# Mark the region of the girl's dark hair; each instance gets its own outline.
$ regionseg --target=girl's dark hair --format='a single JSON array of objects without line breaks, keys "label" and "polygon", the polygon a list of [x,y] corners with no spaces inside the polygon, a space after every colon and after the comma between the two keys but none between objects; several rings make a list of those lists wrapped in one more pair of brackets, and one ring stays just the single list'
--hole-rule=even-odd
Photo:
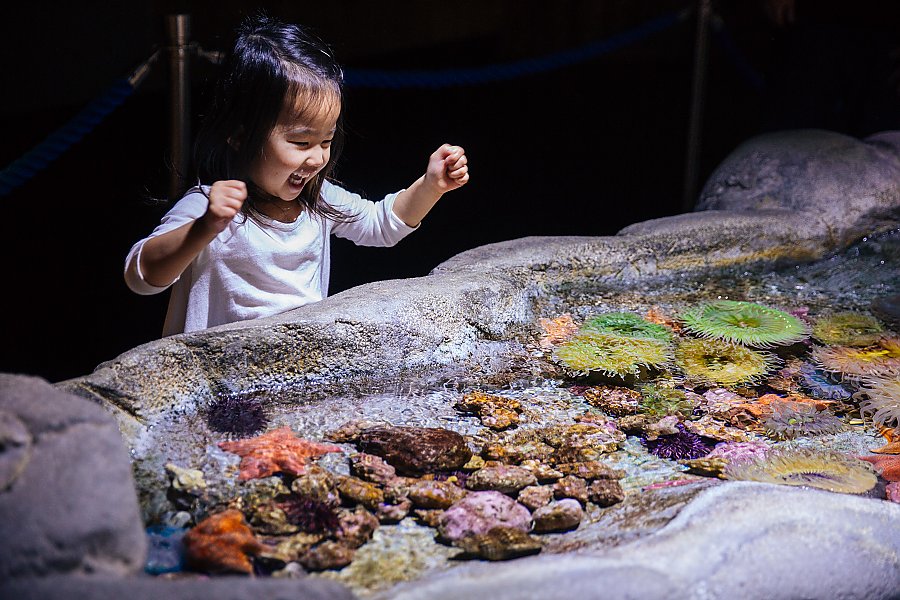
[{"label": "girl's dark hair", "polygon": [[[194,147],[194,157],[199,180],[203,182],[236,179],[247,181],[248,197],[242,210],[249,217],[258,217],[260,203],[277,200],[248,179],[252,162],[261,155],[264,144],[277,122],[282,109],[296,107],[298,99],[306,103],[298,117],[317,112],[336,101],[343,105],[343,73],[327,45],[298,25],[283,23],[260,13],[244,20],[237,30],[234,45],[223,65],[223,71],[214,90],[209,110],[203,119]],[[321,193],[324,180],[329,177],[339,156],[343,143],[342,117],[339,116],[328,163],[304,188],[298,199],[311,213],[343,222],[349,218],[325,202]]]}]

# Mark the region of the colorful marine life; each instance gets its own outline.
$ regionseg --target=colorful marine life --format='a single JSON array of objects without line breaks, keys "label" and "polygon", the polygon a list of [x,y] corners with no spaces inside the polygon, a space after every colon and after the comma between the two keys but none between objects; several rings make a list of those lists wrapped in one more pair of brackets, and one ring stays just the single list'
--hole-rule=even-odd
[{"label": "colorful marine life", "polygon": [[210,405],[206,412],[207,423],[212,430],[221,433],[233,434],[240,437],[247,437],[255,435],[265,430],[269,422],[269,418],[265,403],[257,393],[247,395],[221,395]]},{"label": "colorful marine life", "polygon": [[639,376],[643,369],[655,369],[664,367],[670,360],[669,343],[657,339],[629,337],[588,331],[581,332],[569,341],[557,348],[553,354],[554,359],[570,369],[583,374],[598,372],[614,378],[623,378],[629,376]]},{"label": "colorful marine life", "polygon": [[234,441],[220,442],[219,447],[224,450],[241,456],[239,480],[267,477],[279,472],[283,472],[294,475],[302,475],[305,471],[308,460],[318,458],[328,453],[343,451],[339,446],[314,442],[296,437],[290,427],[286,426],[254,438]]},{"label": "colorful marine life", "polygon": [[299,527],[301,531],[308,533],[332,532],[338,528],[339,523],[338,516],[331,504],[311,496],[294,494],[285,500],[278,503],[278,507],[284,512],[288,522]]},{"label": "colorful marine life", "polygon": [[859,459],[872,464],[880,476],[887,481],[892,482],[900,482],[900,455],[870,455],[858,457]]},{"label": "colorful marine life", "polygon": [[694,398],[689,397],[684,390],[657,384],[647,384],[640,387],[641,400],[640,405],[640,411],[651,416],[662,417],[669,415],[680,415],[684,417],[690,417],[699,402]]},{"label": "colorful marine life", "polygon": [[730,462],[724,472],[729,479],[799,486],[807,486],[819,488],[834,492],[861,494],[873,488],[877,482],[876,474],[872,467],[860,459],[833,451],[818,451],[807,449],[791,449],[787,450],[772,450],[763,458],[750,461]]},{"label": "colorful marine life", "polygon": [[804,340],[808,337],[808,327],[801,319],[786,312],[749,302],[726,300],[719,300],[685,310],[679,315],[685,330],[704,338],[711,338],[758,348],[770,348],[775,346],[788,345]]},{"label": "colorful marine life", "polygon": [[539,322],[544,332],[541,336],[539,342],[539,346],[544,349],[550,349],[566,341],[575,335],[579,328],[572,318],[571,314],[566,313],[552,319],[541,318]]},{"label": "colorful marine life", "polygon": [[871,418],[875,423],[883,426],[900,427],[900,370],[887,377],[872,377],[864,379],[864,383],[859,392],[854,397],[859,399],[860,414],[865,417]]},{"label": "colorful marine life", "polygon": [[797,402],[785,399],[773,402],[769,405],[771,413],[764,423],[766,435],[777,440],[788,440],[803,436],[814,436],[840,432],[844,427],[843,421],[827,410],[819,411],[811,403]]},{"label": "colorful marine life", "polygon": [[876,343],[865,347],[835,346],[820,346],[813,349],[812,356],[822,369],[829,372],[840,374],[846,379],[857,381],[864,377],[888,377],[900,371],[900,337],[894,336],[882,336]]},{"label": "colorful marine life", "polygon": [[849,399],[854,392],[844,384],[834,381],[827,372],[817,368],[810,363],[803,363],[799,371],[800,381],[800,386],[815,398],[838,400],[844,400]]},{"label": "colorful marine life", "polygon": [[683,425],[680,423],[676,425],[678,432],[670,435],[661,435],[652,440],[643,440],[650,452],[662,458],[677,460],[695,459],[705,456],[711,452],[713,445],[694,433],[687,431]]},{"label": "colorful marine life", "polygon": [[203,520],[185,534],[182,541],[185,551],[186,566],[193,570],[209,573],[226,573],[233,572],[250,574],[253,570],[252,556],[260,554],[266,547],[256,538],[241,512],[235,509],[229,509],[210,516]]},{"label": "colorful marine life", "polygon": [[877,319],[866,314],[849,311],[845,311],[830,315],[819,317],[815,322],[812,329],[812,336],[818,341],[825,345],[852,346],[868,346],[876,343],[883,333],[883,328]]},{"label": "colorful marine life", "polygon": [[585,321],[579,333],[592,332],[638,338],[648,338],[670,343],[672,339],[672,332],[664,326],[646,320],[639,315],[627,312],[612,312],[595,316]]},{"label": "colorful marine life", "polygon": [[675,363],[689,379],[701,384],[730,387],[745,384],[758,383],[778,362],[775,357],[767,352],[755,350],[733,343],[716,339],[686,339],[677,344],[675,351]]}]

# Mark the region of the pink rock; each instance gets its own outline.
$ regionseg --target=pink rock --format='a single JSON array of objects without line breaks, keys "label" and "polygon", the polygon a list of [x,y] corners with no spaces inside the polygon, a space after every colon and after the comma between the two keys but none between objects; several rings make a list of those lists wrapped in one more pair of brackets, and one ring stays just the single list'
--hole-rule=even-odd
[{"label": "pink rock", "polygon": [[891,482],[886,487],[886,499],[896,503],[900,503],[900,482]]},{"label": "pink rock", "polygon": [[453,505],[442,514],[437,528],[442,538],[451,542],[468,536],[485,534],[494,527],[501,526],[513,527],[526,532],[530,530],[532,523],[530,511],[524,506],[507,496],[497,491],[483,491],[479,492],[471,492],[463,499]]}]

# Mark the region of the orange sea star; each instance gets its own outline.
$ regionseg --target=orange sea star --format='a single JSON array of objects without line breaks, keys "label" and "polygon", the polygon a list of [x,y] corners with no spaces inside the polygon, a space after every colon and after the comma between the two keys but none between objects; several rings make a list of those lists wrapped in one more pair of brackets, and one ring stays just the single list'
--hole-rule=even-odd
[{"label": "orange sea star", "polygon": [[873,464],[876,470],[883,479],[890,482],[900,482],[900,456],[896,455],[871,455],[867,456],[860,456],[859,458]]},{"label": "orange sea star", "polygon": [[191,569],[209,573],[225,573],[229,572],[252,573],[253,568],[250,556],[258,554],[266,548],[255,537],[240,511],[234,509],[230,509],[208,517],[186,533],[183,539],[187,564]]},{"label": "orange sea star", "polygon": [[341,452],[342,448],[335,445],[318,443],[296,437],[288,425],[254,438],[218,443],[221,449],[241,456],[239,480],[267,477],[277,472],[283,472],[295,475],[303,475],[308,459],[317,458],[331,452]]},{"label": "orange sea star", "polygon": [[871,450],[871,452],[882,454],[900,454],[900,428],[889,428],[884,426],[880,426],[879,429],[880,434],[885,438],[886,442],[884,446]]}]

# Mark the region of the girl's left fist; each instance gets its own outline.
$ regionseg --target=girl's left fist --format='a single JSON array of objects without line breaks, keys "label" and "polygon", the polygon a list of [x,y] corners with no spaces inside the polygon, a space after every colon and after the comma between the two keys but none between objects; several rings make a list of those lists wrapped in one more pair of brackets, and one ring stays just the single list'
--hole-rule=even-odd
[{"label": "girl's left fist", "polygon": [[426,179],[431,181],[434,186],[442,193],[461,187],[470,180],[465,152],[462,147],[448,144],[444,144],[430,156]]}]

